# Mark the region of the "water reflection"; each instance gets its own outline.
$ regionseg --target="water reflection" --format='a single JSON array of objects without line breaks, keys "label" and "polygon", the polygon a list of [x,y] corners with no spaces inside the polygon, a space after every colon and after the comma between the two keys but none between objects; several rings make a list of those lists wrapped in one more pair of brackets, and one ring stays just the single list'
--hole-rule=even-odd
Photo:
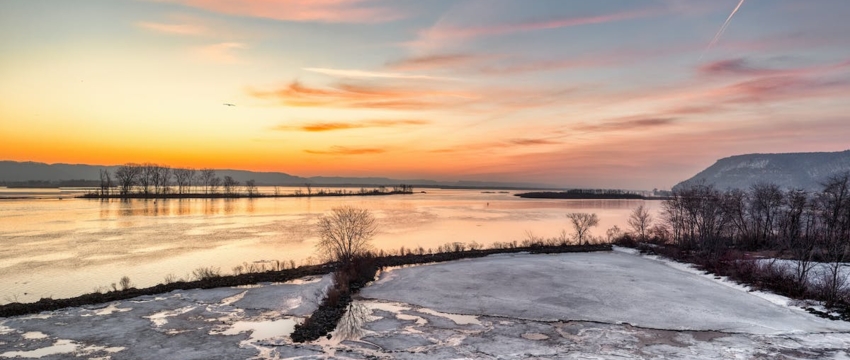
[{"label": "water reflection", "polygon": [[355,340],[361,338],[365,332],[364,326],[368,320],[371,313],[370,309],[366,307],[362,302],[354,301],[349,304],[345,313],[339,322],[331,338],[338,342],[348,340]]},{"label": "water reflection", "polygon": [[[109,199],[107,200],[89,200],[99,202],[99,219],[105,219],[127,217],[150,216],[163,216],[186,217],[201,214],[209,216],[219,215],[250,214],[256,213],[259,199],[129,199]],[[244,208],[241,207],[244,202]]]},{"label": "water reflection", "polygon": [[248,198],[246,202],[246,208],[245,212],[250,215],[250,214],[254,214],[255,210],[255,202],[257,199],[252,198]]},{"label": "water reflection", "polygon": [[221,199],[224,203],[223,207],[224,211],[224,215],[232,215],[234,212],[236,208],[237,199],[228,199]]},{"label": "water reflection", "polygon": [[590,231],[593,236],[604,236],[613,225],[626,230],[628,214],[637,205],[647,203],[655,212],[662,207],[657,202],[603,200],[586,201],[521,199],[508,194],[483,193],[473,190],[429,190],[425,194],[417,193],[412,195],[333,198],[187,199],[132,199],[47,201],[38,199],[5,201],[0,205],[0,243],[9,245],[0,250],[0,294],[17,294],[23,301],[35,301],[42,296],[67,297],[81,294],[116,281],[116,273],[129,276],[137,286],[154,286],[170,273],[181,275],[200,267],[231,269],[236,265],[274,259],[292,260],[300,264],[315,254],[316,235],[312,230],[318,216],[337,206],[349,205],[370,209],[376,216],[380,229],[372,244],[376,250],[433,249],[447,243],[462,242],[468,244],[476,242],[486,247],[492,244],[524,240],[527,231],[544,238],[558,236],[562,230],[573,233],[564,214],[575,211],[596,213],[600,219],[600,225]]}]

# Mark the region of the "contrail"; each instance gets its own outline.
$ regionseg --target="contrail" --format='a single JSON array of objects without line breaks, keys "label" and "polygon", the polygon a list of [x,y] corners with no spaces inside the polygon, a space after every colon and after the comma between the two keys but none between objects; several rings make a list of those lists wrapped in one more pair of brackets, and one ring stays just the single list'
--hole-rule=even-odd
[{"label": "contrail", "polygon": [[700,57],[700,59],[712,48],[713,48],[718,41],[729,25],[733,17],[739,10],[745,1],[746,0],[740,0],[740,1],[726,20],[720,29],[706,48]]}]

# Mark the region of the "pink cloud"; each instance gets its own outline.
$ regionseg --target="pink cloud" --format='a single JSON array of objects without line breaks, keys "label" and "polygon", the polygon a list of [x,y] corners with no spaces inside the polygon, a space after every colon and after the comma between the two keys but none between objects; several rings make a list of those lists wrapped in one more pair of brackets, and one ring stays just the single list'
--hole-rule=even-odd
[{"label": "pink cloud", "polygon": [[607,23],[635,19],[654,15],[660,12],[656,10],[635,10],[608,14],[573,17],[566,17],[544,20],[539,20],[478,26],[454,25],[441,23],[431,28],[420,31],[418,39],[407,44],[413,48],[421,50],[432,50],[444,44],[452,42],[480,37],[552,29]]},{"label": "pink cloud", "polygon": [[275,130],[284,131],[324,132],[331,131],[356,129],[371,128],[387,128],[405,126],[414,126],[430,124],[430,121],[417,119],[373,119],[371,120],[364,120],[352,122],[314,122],[306,123],[298,126],[282,125],[272,128]]},{"label": "pink cloud", "polygon": [[457,92],[424,88],[397,87],[366,84],[336,84],[327,88],[320,88],[305,86],[295,80],[286,86],[270,90],[248,90],[251,96],[262,99],[274,100],[286,106],[311,107],[364,108],[396,110],[424,110],[456,106],[468,101],[472,95]]},{"label": "pink cloud", "polygon": [[248,1],[238,0],[160,0],[173,2],[214,12],[231,15],[255,17],[286,21],[342,23],[378,23],[392,21],[405,17],[398,10],[383,6],[366,5],[371,1],[365,0],[252,0]]},{"label": "pink cloud", "polygon": [[756,76],[796,75],[807,75],[828,72],[845,68],[850,66],[850,60],[829,64],[822,64],[804,67],[788,68],[778,68],[765,66],[756,64],[751,60],[744,58],[734,58],[732,59],[719,60],[701,65],[698,69],[699,74],[711,76],[716,75]]}]

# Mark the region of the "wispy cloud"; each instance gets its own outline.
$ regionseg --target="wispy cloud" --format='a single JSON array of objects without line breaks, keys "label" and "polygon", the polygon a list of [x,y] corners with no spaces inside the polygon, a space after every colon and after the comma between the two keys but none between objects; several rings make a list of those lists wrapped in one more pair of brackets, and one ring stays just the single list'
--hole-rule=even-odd
[{"label": "wispy cloud", "polygon": [[385,128],[405,126],[413,126],[430,124],[431,122],[426,120],[412,119],[372,119],[370,120],[364,120],[353,122],[313,122],[295,126],[289,125],[280,125],[273,128],[274,130],[285,131],[323,132],[331,131],[355,129],[370,128]]},{"label": "wispy cloud", "polygon": [[740,82],[717,89],[709,94],[726,102],[747,103],[760,103],[787,100],[797,100],[846,94],[850,85],[850,79],[814,79],[797,76],[767,76]]},{"label": "wispy cloud", "polygon": [[466,93],[418,88],[409,88],[356,84],[337,84],[330,88],[316,88],[303,85],[297,81],[293,81],[288,85],[281,88],[269,90],[249,90],[249,95],[261,99],[274,100],[283,105],[301,107],[371,108],[376,109],[403,110],[443,108],[460,104],[468,101],[475,96]]},{"label": "wispy cloud", "polygon": [[678,120],[674,118],[657,118],[651,117],[649,118],[630,118],[614,120],[595,124],[581,124],[573,126],[572,130],[578,131],[595,132],[607,132],[622,131],[643,130],[665,126],[675,123]]},{"label": "wispy cloud", "polygon": [[515,138],[508,141],[510,144],[523,146],[546,145],[553,145],[560,144],[560,142],[549,139],[539,138]]},{"label": "wispy cloud", "polygon": [[193,52],[202,58],[208,61],[229,64],[241,63],[244,62],[234,51],[247,48],[246,44],[235,42],[224,42],[215,44],[197,47],[193,49]]},{"label": "wispy cloud", "polygon": [[185,35],[190,35],[194,36],[203,35],[207,33],[209,30],[202,26],[190,24],[175,24],[151,22],[139,22],[135,24],[141,28],[152,31],[166,34]]},{"label": "wispy cloud", "polygon": [[407,44],[412,48],[420,51],[437,49],[442,44],[472,39],[480,37],[502,35],[514,33],[545,30],[614,22],[641,18],[658,14],[659,10],[634,10],[607,14],[553,18],[544,20],[535,20],[520,22],[495,24],[476,26],[468,26],[461,23],[455,24],[439,23],[433,27],[420,31],[417,39]]},{"label": "wispy cloud", "polygon": [[302,68],[306,71],[337,77],[348,78],[381,78],[400,79],[423,80],[434,80],[453,81],[458,79],[443,77],[439,77],[424,75],[407,74],[394,72],[387,72],[371,71],[351,69],[311,68]]},{"label": "wispy cloud", "polygon": [[248,1],[238,0],[158,0],[177,3],[187,6],[199,8],[213,12],[231,15],[264,18],[286,21],[340,23],[379,23],[397,20],[404,17],[404,14],[397,9],[385,6],[369,5],[371,1],[359,0],[252,0]]},{"label": "wispy cloud", "polygon": [[701,65],[698,69],[699,73],[705,75],[725,75],[746,76],[807,75],[833,71],[845,68],[850,67],[850,60],[846,60],[838,63],[824,64],[791,68],[780,68],[770,67],[758,64],[751,60],[746,58],[734,58],[715,61]]},{"label": "wispy cloud", "polygon": [[651,11],[641,10],[599,15],[578,17],[569,17],[538,21],[529,21],[516,23],[498,24],[486,26],[473,26],[469,27],[457,26],[443,26],[426,30],[424,33],[427,37],[446,38],[471,38],[507,34],[511,33],[553,29],[579,26],[606,23],[645,17],[655,13]]},{"label": "wispy cloud", "polygon": [[377,154],[384,153],[387,151],[385,149],[377,148],[356,148],[341,146],[333,146],[326,150],[305,150],[303,151],[310,154],[321,155],[356,155]]},{"label": "wispy cloud", "polygon": [[438,54],[422,56],[416,56],[405,58],[387,63],[386,67],[390,69],[401,70],[428,70],[446,68],[454,68],[475,62],[488,57],[487,55],[471,54]]}]

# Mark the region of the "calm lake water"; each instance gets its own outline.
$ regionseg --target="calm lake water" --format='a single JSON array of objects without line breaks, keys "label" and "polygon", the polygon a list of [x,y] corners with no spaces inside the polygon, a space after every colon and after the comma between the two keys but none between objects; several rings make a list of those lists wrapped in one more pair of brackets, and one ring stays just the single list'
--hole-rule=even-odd
[{"label": "calm lake water", "polygon": [[[604,236],[607,229],[615,225],[625,230],[629,212],[644,201],[626,200],[542,200],[517,198],[512,193],[490,193],[479,190],[454,190],[422,189],[427,192],[404,195],[353,197],[229,199],[136,200],[87,200],[73,198],[80,190],[24,190],[0,188],[0,303],[36,301],[42,297],[62,298],[108,288],[127,275],[135,286],[144,287],[160,283],[170,274],[178,278],[190,278],[194,268],[213,266],[228,274],[238,265],[276,260],[300,264],[318,261],[314,248],[317,239],[312,230],[319,216],[337,206],[348,205],[369,209],[378,219],[380,233],[372,240],[375,248],[396,251],[400,248],[434,248],[450,242],[477,242],[486,246],[495,242],[522,241],[529,230],[536,236],[555,237],[563,230],[572,232],[564,215],[569,212],[592,212],[600,216],[600,225],[592,230],[593,235]],[[657,212],[660,202],[648,201],[648,205]],[[292,193],[298,188],[280,188],[281,193]],[[273,192],[272,188],[263,188],[262,192]]]}]

